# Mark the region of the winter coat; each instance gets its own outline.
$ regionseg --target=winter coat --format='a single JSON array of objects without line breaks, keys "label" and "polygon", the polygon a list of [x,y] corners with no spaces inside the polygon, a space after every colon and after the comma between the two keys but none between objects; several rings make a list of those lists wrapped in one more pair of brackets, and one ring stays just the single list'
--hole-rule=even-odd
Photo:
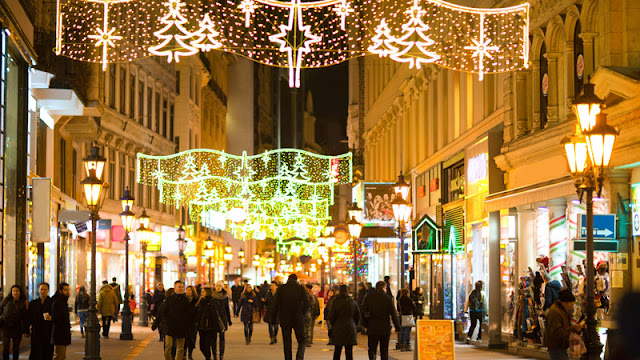
[{"label": "winter coat", "polygon": [[89,299],[90,299],[89,295],[85,294],[78,294],[75,299],[74,308],[74,313],[78,314],[78,311],[83,310],[88,310],[89,306]]},{"label": "winter coat", "polygon": [[213,291],[213,300],[217,308],[218,313],[224,325],[224,329],[218,331],[222,332],[228,330],[228,327],[232,325],[230,310],[229,304],[229,300],[227,292],[223,289],[221,292]]},{"label": "winter coat", "polygon": [[367,293],[365,289],[363,288],[364,289],[359,289],[357,293],[357,303],[360,307],[362,305],[365,297],[366,297]]},{"label": "winter coat", "polygon": [[287,283],[278,288],[277,295],[275,299],[275,313],[278,317],[282,325],[293,325],[300,321],[304,318],[304,314],[308,311],[310,305],[309,302],[309,297],[305,289],[295,281],[288,281]]},{"label": "winter coat", "polygon": [[255,292],[248,293],[244,292],[241,297],[236,310],[236,317],[240,312],[240,318],[242,322],[253,322],[253,313],[258,306],[258,301]]},{"label": "winter coat", "polygon": [[101,287],[98,297],[97,308],[99,313],[103,316],[114,316],[118,305],[117,298],[115,293],[112,288],[110,284],[106,284]]},{"label": "winter coat", "polygon": [[425,298],[423,293],[419,294],[418,292],[414,292],[412,296],[412,300],[413,300],[416,306],[415,312],[414,315],[417,316],[423,316],[424,314],[424,304]]},{"label": "winter coat", "polygon": [[363,324],[367,329],[367,333],[370,335],[390,335],[391,332],[390,317],[397,331],[401,328],[396,311],[393,305],[393,298],[384,292],[376,291],[376,292],[366,297],[363,304],[362,309],[364,320]]},{"label": "winter coat", "polygon": [[408,296],[401,296],[398,301],[398,305],[401,315],[413,315],[414,312],[416,308],[416,306],[412,299]]},{"label": "winter coat", "polygon": [[545,286],[544,294],[545,300],[545,304],[544,302],[543,310],[549,309],[555,302],[558,299],[559,293],[562,287],[559,281],[554,280],[549,282]]},{"label": "winter coat", "polygon": [[28,331],[27,304],[26,300],[19,300],[14,302],[11,292],[7,297],[4,298],[0,304],[0,312],[2,320],[3,336],[8,337],[19,337]]},{"label": "winter coat", "polygon": [[569,348],[570,343],[569,339],[572,328],[569,315],[561,305],[556,302],[549,309],[546,315],[546,320],[544,334],[544,345],[551,350],[565,350]]},{"label": "winter coat", "polygon": [[31,343],[47,343],[50,341],[52,330],[52,321],[44,319],[44,313],[52,314],[52,300],[48,295],[43,302],[38,298],[30,302],[28,308],[27,329],[31,327]]},{"label": "winter coat", "polygon": [[[196,341],[197,337],[198,329],[196,321],[191,321],[187,331],[186,342],[187,346],[191,348],[195,348]],[[196,309],[196,305],[198,301],[198,297],[193,297],[189,302],[192,308],[192,312],[195,320]]]},{"label": "winter coat", "polygon": [[334,345],[343,346],[357,345],[357,336],[356,325],[359,321],[360,317],[359,309],[357,303],[346,294],[340,294],[336,296],[329,313],[329,320],[332,325],[331,341]]},{"label": "winter coat", "polygon": [[236,303],[239,302],[239,301],[244,290],[244,287],[239,285],[233,285],[231,289],[232,295],[232,302]]},{"label": "winter coat", "polygon": [[117,305],[119,309],[120,304],[124,303],[123,302],[123,299],[121,290],[120,285],[114,282],[110,284],[112,288],[113,289],[117,299]]},{"label": "winter coat", "polygon": [[162,320],[166,319],[167,331],[165,334],[176,338],[185,338],[191,325],[195,322],[195,308],[184,294],[176,294],[166,298],[161,307],[158,315]]},{"label": "winter coat", "polygon": [[329,321],[330,322],[329,318],[330,310],[334,301],[336,297],[335,295],[333,296],[331,296],[326,302],[324,309],[324,319]]},{"label": "winter coat", "polygon": [[165,290],[159,291],[161,290],[156,290],[153,295],[152,300],[152,302],[148,305],[153,308],[151,308],[151,312],[152,316],[157,316],[158,312],[159,314],[159,309],[161,305],[164,301],[166,297],[165,296]]},{"label": "winter coat", "polygon": [[66,296],[60,292],[57,292],[52,298],[52,322],[51,345],[61,345],[66,346],[71,344],[71,328],[68,307],[68,296]]},{"label": "winter coat", "polygon": [[279,320],[275,313],[275,299],[276,295],[269,291],[266,296],[265,301],[265,307],[266,309],[264,317],[264,321],[270,324],[279,324]]},{"label": "winter coat", "polygon": [[224,324],[221,328],[221,318],[218,311],[218,307],[211,296],[207,296],[202,298],[201,298],[196,307],[196,324],[199,331],[224,332]]},{"label": "winter coat", "polygon": [[317,318],[320,314],[320,309],[319,302],[317,296],[313,294],[309,294],[309,303],[310,301],[309,315],[311,315],[311,318]]}]

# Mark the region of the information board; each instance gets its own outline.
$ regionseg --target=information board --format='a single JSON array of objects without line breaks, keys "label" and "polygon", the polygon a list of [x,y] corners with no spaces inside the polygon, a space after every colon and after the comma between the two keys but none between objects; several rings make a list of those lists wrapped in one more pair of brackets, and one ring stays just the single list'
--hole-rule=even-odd
[{"label": "information board", "polygon": [[418,320],[416,325],[417,327],[417,348],[418,360],[451,360],[455,359],[454,344],[454,322],[451,320]]}]

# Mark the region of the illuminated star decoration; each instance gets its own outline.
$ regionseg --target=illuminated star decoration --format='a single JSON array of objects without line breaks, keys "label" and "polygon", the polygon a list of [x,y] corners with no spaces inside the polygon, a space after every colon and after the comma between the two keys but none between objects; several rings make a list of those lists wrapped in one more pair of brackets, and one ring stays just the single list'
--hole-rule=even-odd
[{"label": "illuminated star decoration", "polygon": [[340,24],[341,30],[345,30],[346,26],[346,17],[348,16],[355,11],[350,2],[343,0],[341,3],[336,5],[333,9],[334,12],[339,16],[340,16]]},{"label": "illuminated star decoration", "polygon": [[255,11],[258,6],[259,5],[256,5],[254,0],[242,0],[238,7],[240,8],[242,13],[244,13],[245,19],[245,27],[249,27],[250,25],[250,18],[252,14],[254,14]]},{"label": "illuminated star decoration", "polygon": [[97,40],[95,46],[97,47],[102,46],[102,70],[105,71],[107,67],[108,62],[107,60],[108,50],[108,46],[115,47],[115,43],[114,40],[121,40],[123,36],[114,35],[116,28],[114,27],[109,30],[108,27],[108,20],[109,6],[108,1],[104,3],[103,29],[97,28],[96,30],[97,34],[89,35],[87,37],[93,40]]},{"label": "illuminated star decoration", "polygon": [[[279,50],[287,53],[287,65],[289,69],[289,87],[300,88],[300,75],[303,56],[311,51],[309,45],[320,42],[322,37],[311,33],[311,29],[310,25],[304,25],[302,15],[302,8],[300,5],[300,0],[292,0],[289,10],[288,22],[287,26],[283,24],[279,25],[280,33],[269,36],[269,40],[280,45]],[[294,44],[290,44],[287,37],[293,31]],[[301,32],[301,37],[305,39],[299,44],[297,40],[297,32]]]},{"label": "illuminated star decoration", "polygon": [[473,50],[474,52],[472,56],[478,58],[478,66],[479,80],[482,81],[484,76],[484,56],[488,57],[489,59],[493,59],[493,56],[488,52],[490,51],[494,52],[500,49],[497,45],[489,45],[492,40],[488,38],[485,38],[484,25],[484,14],[480,14],[480,32],[478,40],[472,38],[473,45],[465,46],[464,49],[469,50]]}]

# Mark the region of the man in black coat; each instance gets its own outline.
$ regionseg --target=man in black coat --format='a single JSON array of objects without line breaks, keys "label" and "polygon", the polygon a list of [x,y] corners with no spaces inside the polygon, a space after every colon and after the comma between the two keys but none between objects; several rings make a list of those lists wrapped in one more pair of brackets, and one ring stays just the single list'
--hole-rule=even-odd
[{"label": "man in black coat", "polygon": [[30,360],[51,360],[53,357],[53,346],[50,341],[51,340],[52,324],[51,320],[52,308],[52,299],[48,296],[50,289],[48,282],[41,282],[38,288],[39,294],[39,298],[33,300],[29,303],[28,310],[28,319],[27,326],[31,331],[31,351],[29,357]]},{"label": "man in black coat", "polygon": [[159,317],[167,320],[167,334],[165,334],[165,360],[174,360],[172,353],[172,347],[175,340],[177,348],[175,360],[180,360],[184,359],[184,348],[185,340],[189,327],[195,320],[195,309],[191,304],[185,294],[185,288],[183,283],[179,280],[174,283],[175,294],[166,298],[164,303],[160,310]]},{"label": "man in black coat", "polygon": [[397,333],[401,327],[397,313],[393,305],[393,300],[391,296],[387,295],[385,290],[386,286],[386,282],[380,281],[376,285],[376,291],[364,299],[362,310],[365,318],[363,325],[367,328],[368,340],[368,352],[370,360],[375,360],[377,347],[380,343],[381,360],[388,360],[388,347],[391,330],[390,319],[391,317]]},{"label": "man in black coat", "polygon": [[[243,291],[244,291],[244,287],[242,283],[241,279],[236,279],[236,283],[232,286],[231,290],[232,294],[231,298],[233,305],[233,313],[236,314],[237,312],[237,307]],[[234,317],[238,317],[235,314]]]},{"label": "man in black coat", "polygon": [[297,275],[291,274],[288,279],[287,283],[280,287],[276,293],[274,311],[274,316],[279,316],[282,332],[285,360],[292,360],[292,345],[291,332],[294,331],[298,345],[296,356],[296,360],[303,360],[306,345],[306,341],[304,321],[304,315],[308,310],[310,305],[308,296],[303,286],[297,283]]},{"label": "man in black coat", "polygon": [[52,297],[52,321],[53,323],[51,335],[51,342],[54,346],[54,360],[64,360],[66,357],[66,352],[67,348],[71,343],[71,328],[68,307],[68,299],[70,295],[70,288],[68,284],[63,282],[59,284],[57,293]]}]

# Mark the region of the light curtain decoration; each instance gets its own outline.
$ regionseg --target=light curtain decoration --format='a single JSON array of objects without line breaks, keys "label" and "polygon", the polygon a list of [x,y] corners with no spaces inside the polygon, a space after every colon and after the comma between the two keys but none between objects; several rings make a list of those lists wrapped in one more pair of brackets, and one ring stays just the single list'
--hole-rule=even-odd
[{"label": "light curtain decoration", "polygon": [[305,239],[315,239],[329,220],[329,206],[333,204],[335,185],[351,183],[352,179],[352,153],[335,156],[325,156],[295,149],[282,149],[269,151],[259,155],[249,156],[245,153],[239,156],[209,149],[197,149],[166,156],[152,156],[139,153],[137,157],[137,183],[157,186],[161,203],[188,207],[191,220],[200,221],[200,215],[208,217],[213,213],[226,215],[233,209],[242,210],[246,217],[244,221],[238,223],[226,219],[226,229],[241,239],[252,238],[259,239],[272,238],[281,240],[294,238]]},{"label": "light curtain decoration", "polygon": [[79,60],[101,63],[104,70],[109,63],[125,62],[152,55],[165,57],[168,62],[177,62],[183,57],[216,49],[241,55],[264,64],[289,68],[290,87],[299,86],[300,69],[330,66],[358,56],[373,54],[390,58],[417,68],[426,63],[433,63],[456,70],[484,74],[510,71],[528,66],[529,38],[529,3],[507,8],[478,9],[455,5],[439,0],[415,0],[411,1],[379,0],[350,1],[346,0],[288,1],[266,0],[69,0],[58,4],[58,16],[56,54]]}]

